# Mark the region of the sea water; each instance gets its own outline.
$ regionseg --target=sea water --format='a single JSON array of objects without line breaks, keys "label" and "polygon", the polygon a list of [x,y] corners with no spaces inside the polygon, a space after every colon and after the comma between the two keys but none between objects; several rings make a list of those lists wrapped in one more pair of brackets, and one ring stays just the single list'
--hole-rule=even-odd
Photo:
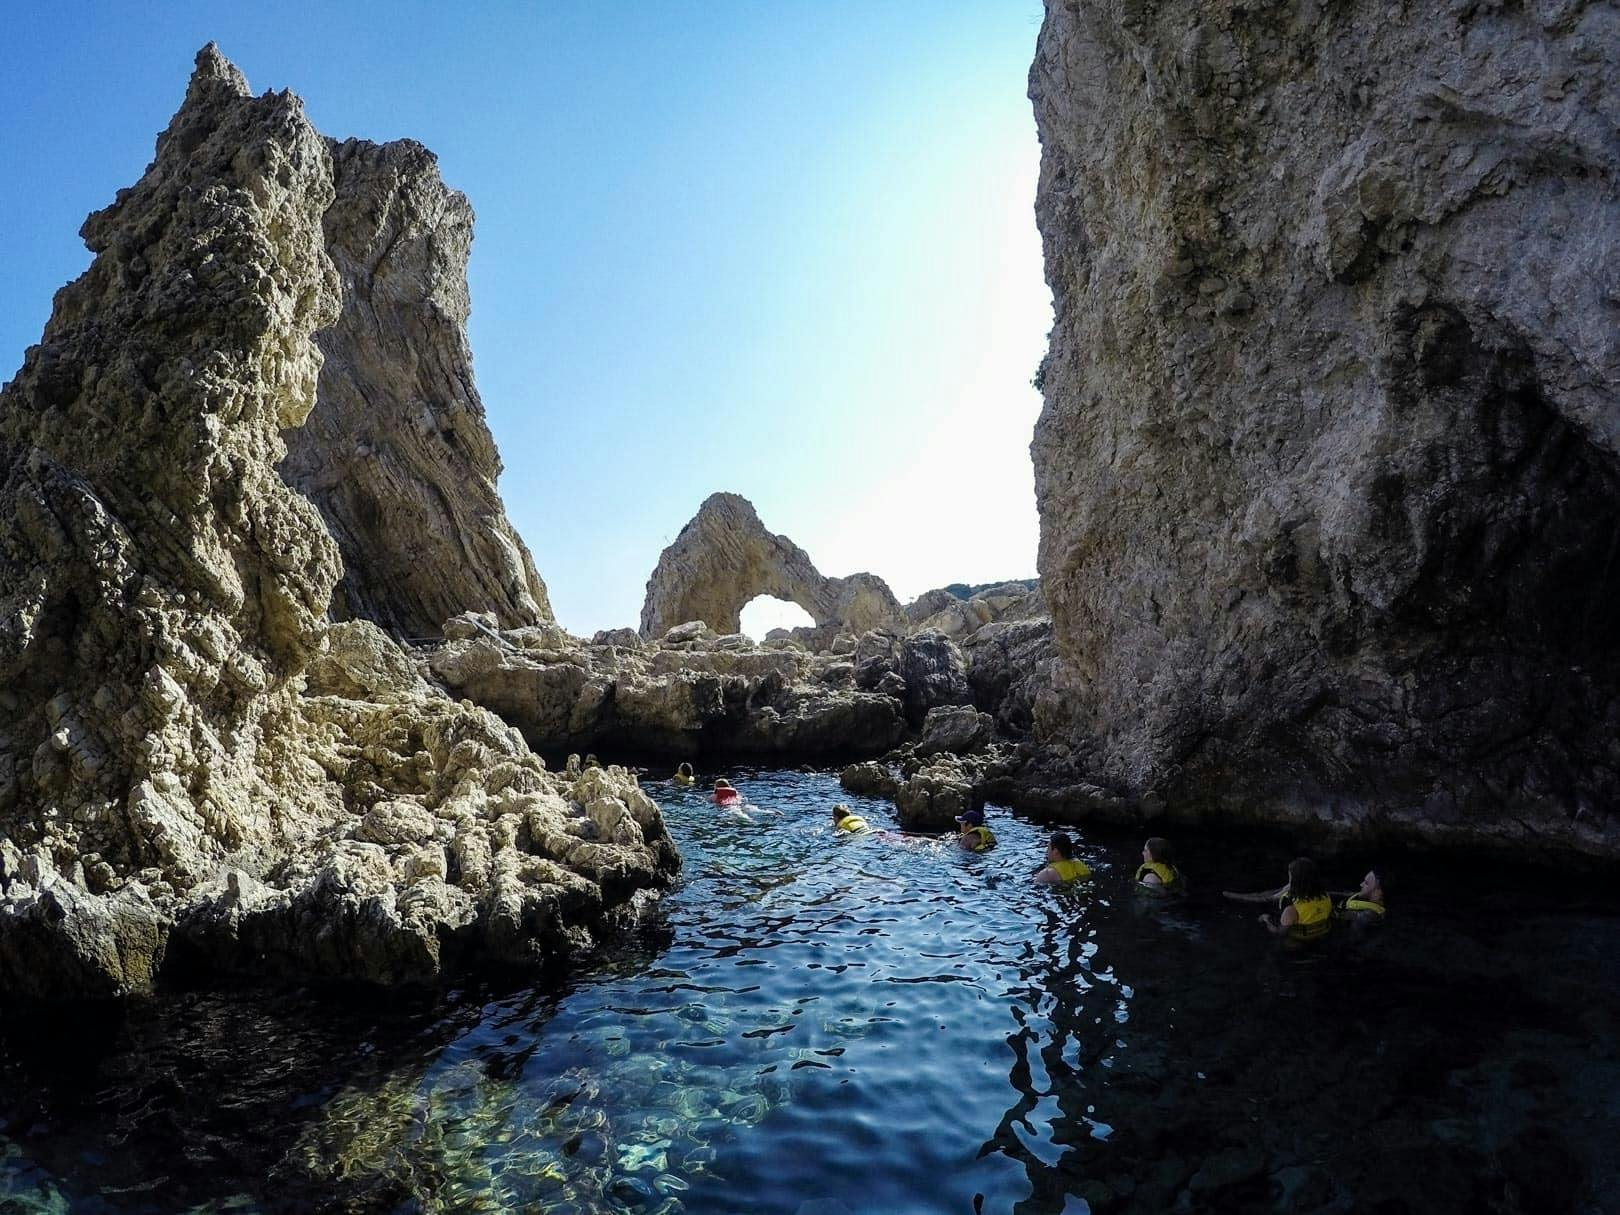
[{"label": "sea water", "polygon": [[[1355,1211],[1597,1212],[1620,1209],[1615,1143],[1620,1141],[1620,925],[1616,903],[1588,879],[1515,884],[1499,867],[1401,864],[1387,926],[1299,952],[1280,949],[1255,919],[1261,908],[1222,901],[1219,889],[1280,886],[1289,853],[1278,841],[1181,840],[1191,896],[1155,902],[1133,892],[1140,840],[1076,834],[1095,877],[1066,890],[1035,887],[1045,830],[992,807],[997,849],[970,855],[949,839],[834,833],[828,810],[846,800],[874,826],[894,827],[892,807],[843,794],[830,773],[731,770],[752,821],[715,811],[704,792],[648,780],[686,859],[681,881],[648,929],[546,985],[385,996],[338,987],[295,992],[172,993],[115,1007],[0,1015],[0,1211],[490,1211],[859,1215],[870,1212]],[[1355,886],[1367,857],[1327,864],[1334,886]]]}]

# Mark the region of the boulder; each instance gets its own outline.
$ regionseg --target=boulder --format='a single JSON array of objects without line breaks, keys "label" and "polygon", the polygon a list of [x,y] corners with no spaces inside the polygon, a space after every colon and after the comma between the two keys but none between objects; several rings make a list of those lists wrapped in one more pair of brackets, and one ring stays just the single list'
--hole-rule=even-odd
[{"label": "boulder", "polygon": [[898,673],[904,681],[907,716],[914,726],[920,726],[930,709],[942,705],[967,705],[972,703],[972,692],[968,681],[964,656],[959,647],[945,635],[936,631],[925,631],[905,638],[900,647]]},{"label": "boulder", "polygon": [[921,737],[915,747],[915,755],[921,758],[947,752],[962,755],[982,748],[994,738],[995,724],[990,715],[978,711],[970,705],[936,706],[929,710],[924,721]]},{"label": "boulder", "polygon": [[895,796],[898,818],[903,829],[920,831],[957,829],[955,818],[970,809],[982,808],[985,799],[972,774],[956,756],[938,756],[906,780]]},{"label": "boulder", "polygon": [[840,786],[852,795],[875,797],[893,801],[898,793],[900,781],[885,763],[877,761],[864,761],[844,767],[840,774]]}]

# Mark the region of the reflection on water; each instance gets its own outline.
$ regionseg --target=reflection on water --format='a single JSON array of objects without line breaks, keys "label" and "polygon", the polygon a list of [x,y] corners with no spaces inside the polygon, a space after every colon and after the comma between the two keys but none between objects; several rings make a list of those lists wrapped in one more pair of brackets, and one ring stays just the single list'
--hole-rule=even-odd
[{"label": "reflection on water", "polygon": [[[444,999],[360,998],[353,991],[169,996],[115,1010],[0,1021],[0,1211],[338,1210],[761,1213],[1187,1211],[1597,1211],[1613,1209],[1620,1078],[1613,1042],[1620,1011],[1620,927],[1610,906],[1474,890],[1464,876],[1409,874],[1388,929],[1295,956],[1276,950],[1246,908],[1219,902],[1214,889],[1274,884],[1285,856],[1229,846],[1184,847],[1197,888],[1186,902],[1148,904],[1129,893],[1136,841],[1088,841],[1081,850],[1098,875],[1086,890],[1038,890],[1027,879],[1042,860],[1039,830],[998,815],[999,849],[974,857],[942,843],[835,837],[826,810],[843,796],[829,775],[761,771],[740,780],[754,804],[783,811],[751,823],[717,820],[701,793],[656,789],[687,859],[684,884],[656,927],[554,992],[461,992]],[[893,821],[888,806],[864,802],[855,808],[873,823]]]}]

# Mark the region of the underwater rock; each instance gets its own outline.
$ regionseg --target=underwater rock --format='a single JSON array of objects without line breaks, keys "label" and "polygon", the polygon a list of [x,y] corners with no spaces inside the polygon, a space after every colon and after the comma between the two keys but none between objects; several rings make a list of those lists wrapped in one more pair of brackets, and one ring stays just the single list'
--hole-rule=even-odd
[{"label": "underwater rock", "polygon": [[464,610],[490,611],[508,628],[551,620],[548,596],[527,549],[507,519],[496,485],[502,467],[475,385],[466,329],[470,306],[466,275],[474,215],[465,196],[444,186],[433,153],[410,139],[381,145],[352,139],[329,142],[335,197],[322,216],[325,245],[338,273],[340,304],[337,319],[315,337],[322,351],[315,407],[303,425],[287,432],[283,477],[316,504],[340,550],[344,570],[331,606],[336,616],[366,618],[403,637],[435,637],[444,620]]},{"label": "underwater rock", "polygon": [[749,500],[735,494],[717,493],[708,497],[669,547],[664,550],[648,582],[640,629],[643,638],[657,639],[682,622],[701,621],[722,633],[740,632],[740,612],[755,596],[770,595],[799,604],[821,626],[833,626],[856,634],[901,621],[902,609],[885,582],[873,574],[859,573],[842,578],[823,577],[805,552],[785,536],[768,533]]},{"label": "underwater rock", "polygon": [[1620,15],[1611,3],[1396,5],[1383,0],[1293,6],[1262,22],[1192,0],[1146,6],[1084,0],[1048,4],[1029,83],[1043,150],[1036,209],[1056,312],[1034,445],[1042,591],[1051,611],[1057,663],[1034,716],[1040,737],[1084,753],[1092,780],[1206,814],[1558,853],[1620,855],[1620,620],[1608,608],[1620,590],[1620,293],[1620,147],[1612,137],[1620,102]]},{"label": "underwater rock", "polygon": [[[370,624],[328,625],[326,611],[341,572],[338,550],[316,510],[277,474],[283,430],[301,424],[313,405],[322,356],[312,335],[338,317],[340,294],[321,222],[334,197],[331,151],[289,92],[252,97],[241,74],[210,44],[143,178],[82,228],[95,261],[60,292],[45,332],[0,400],[0,991],[38,995],[113,995],[147,988],[166,971],[406,981],[486,959],[526,965],[573,953],[638,914],[679,863],[656,806],[621,768],[572,780],[548,772],[514,730],[489,713],[429,689],[395,645]],[[397,806],[388,831],[377,807]]]}]

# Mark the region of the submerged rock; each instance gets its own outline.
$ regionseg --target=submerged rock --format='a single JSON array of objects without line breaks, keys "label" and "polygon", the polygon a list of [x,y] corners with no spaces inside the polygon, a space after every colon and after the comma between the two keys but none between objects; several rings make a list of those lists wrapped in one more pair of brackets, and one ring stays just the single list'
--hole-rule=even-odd
[{"label": "submerged rock", "polygon": [[899,622],[903,611],[884,580],[866,572],[833,579],[820,574],[805,551],[784,536],[768,533],[748,499],[735,494],[717,493],[707,498],[673,543],[665,549],[648,582],[640,633],[653,640],[684,622],[701,621],[719,632],[735,634],[740,630],[740,611],[756,596],[769,595],[796,603],[807,611],[819,627],[833,626],[856,634]]},{"label": "submerged rock", "polygon": [[1409,838],[1620,855],[1620,629],[1608,608],[1620,590],[1620,337],[1614,284],[1620,279],[1617,14],[1612,4],[1392,6],[1379,0],[1296,6],[1260,22],[1193,0],[1144,7],[1084,0],[1048,6],[1029,83],[1044,153],[1036,207],[1056,311],[1034,444],[1042,592],[1050,608],[1058,663],[1034,714],[1041,738],[1085,753],[1091,777],[1137,800],[1152,791],[1196,813],[1396,832]]},{"label": "submerged rock", "polygon": [[427,688],[391,641],[367,624],[329,627],[325,615],[340,574],[339,552],[316,510],[277,475],[282,430],[302,423],[312,407],[322,357],[312,334],[338,317],[340,295],[321,222],[334,197],[332,153],[288,92],[252,98],[240,73],[212,46],[201,52],[185,99],[141,180],[83,226],[93,265],[59,293],[44,336],[0,398],[0,990],[41,995],[109,995],[146,988],[169,967],[212,973],[423,980],[477,958],[527,964],[571,953],[636,913],[679,863],[656,806],[619,768],[568,779],[549,773],[514,730],[486,711]]}]

